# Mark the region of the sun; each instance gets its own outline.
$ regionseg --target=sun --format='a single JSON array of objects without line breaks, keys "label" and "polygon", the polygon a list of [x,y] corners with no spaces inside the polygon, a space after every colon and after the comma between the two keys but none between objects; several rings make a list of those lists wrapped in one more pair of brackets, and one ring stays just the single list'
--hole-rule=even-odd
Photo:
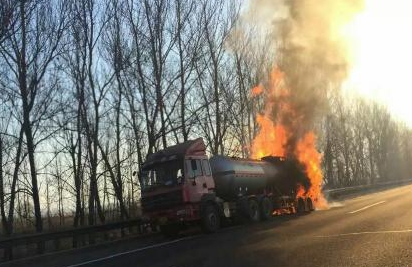
[{"label": "sun", "polygon": [[348,56],[350,58],[351,66],[348,79],[345,83],[345,88],[366,97],[377,101],[387,106],[392,113],[399,119],[405,121],[408,125],[412,127],[412,110],[411,106],[412,94],[412,15],[412,1],[406,0],[365,0],[363,11],[358,14],[345,28],[345,32],[350,48],[350,52]]}]

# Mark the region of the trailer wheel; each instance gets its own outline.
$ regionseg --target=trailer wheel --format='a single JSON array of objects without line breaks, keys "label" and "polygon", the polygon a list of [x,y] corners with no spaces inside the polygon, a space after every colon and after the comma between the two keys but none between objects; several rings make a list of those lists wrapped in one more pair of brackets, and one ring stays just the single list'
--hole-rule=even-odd
[{"label": "trailer wheel", "polygon": [[220,227],[220,218],[218,212],[215,207],[211,204],[208,204],[204,209],[202,213],[201,223],[203,231],[207,233],[213,233],[217,231]]},{"label": "trailer wheel", "polygon": [[173,224],[169,224],[167,225],[162,225],[160,226],[160,230],[163,236],[167,238],[176,238],[178,236],[179,232],[180,229],[179,229],[178,225]]},{"label": "trailer wheel", "polygon": [[307,198],[307,207],[309,212],[314,210],[313,203],[311,199],[312,198]]},{"label": "trailer wheel", "polygon": [[260,221],[260,211],[258,202],[255,199],[251,198],[253,199],[249,199],[248,204],[248,218],[250,222],[256,222]]},{"label": "trailer wheel", "polygon": [[272,215],[273,210],[273,206],[272,203],[268,197],[264,197],[261,201],[260,206],[260,212],[262,220],[265,220],[269,219]]},{"label": "trailer wheel", "polygon": [[305,211],[305,204],[303,199],[301,198],[298,199],[297,208],[297,213],[299,214],[303,214]]}]

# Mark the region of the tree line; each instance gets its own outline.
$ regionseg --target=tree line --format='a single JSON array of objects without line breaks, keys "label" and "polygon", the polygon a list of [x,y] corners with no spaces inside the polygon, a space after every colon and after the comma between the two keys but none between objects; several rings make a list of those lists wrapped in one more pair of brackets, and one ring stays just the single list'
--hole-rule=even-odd
[{"label": "tree line", "polygon": [[[258,30],[249,24],[243,32],[237,30],[242,24],[241,13],[244,1],[194,0],[2,0],[0,10],[0,206],[3,235],[9,236],[16,232],[33,230],[37,232],[66,225],[77,227],[137,216],[140,190],[137,179],[133,174],[144,161],[147,155],[165,147],[197,137],[204,137],[209,153],[248,157],[250,145],[258,130],[255,116],[264,108],[265,96],[251,97],[250,90],[268,77],[276,58],[271,33],[257,39]],[[354,185],[411,177],[410,157],[412,149],[409,139],[410,129],[395,120],[383,106],[357,98],[349,100],[337,93],[331,97],[331,108],[316,127],[324,160],[325,185],[331,187]]]}]

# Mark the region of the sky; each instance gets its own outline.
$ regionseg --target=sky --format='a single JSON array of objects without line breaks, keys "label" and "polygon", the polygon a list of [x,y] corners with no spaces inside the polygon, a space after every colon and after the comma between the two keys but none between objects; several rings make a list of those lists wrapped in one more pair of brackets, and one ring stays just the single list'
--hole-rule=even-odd
[{"label": "sky", "polygon": [[406,0],[365,0],[364,10],[349,24],[346,30],[351,41],[352,61],[352,67],[350,71],[348,80],[344,83],[344,88],[367,98],[372,99],[386,105],[392,114],[398,119],[405,122],[410,127],[412,127],[412,70],[411,66],[412,60],[412,1]]}]

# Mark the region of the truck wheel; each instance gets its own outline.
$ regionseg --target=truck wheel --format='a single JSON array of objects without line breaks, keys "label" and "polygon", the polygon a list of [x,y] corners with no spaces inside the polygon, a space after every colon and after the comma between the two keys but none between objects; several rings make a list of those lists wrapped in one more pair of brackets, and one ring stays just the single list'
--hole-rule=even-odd
[{"label": "truck wheel", "polygon": [[310,212],[314,210],[313,203],[311,199],[312,198],[307,198],[307,207],[309,212]]},{"label": "truck wheel", "polygon": [[299,214],[303,214],[305,211],[305,204],[302,198],[300,198],[298,199],[297,208],[297,213]]},{"label": "truck wheel", "polygon": [[214,206],[210,204],[205,207],[205,208],[202,213],[201,223],[203,231],[207,233],[213,233],[217,231],[220,227],[220,218],[218,212]]},{"label": "truck wheel", "polygon": [[253,199],[249,199],[248,203],[248,207],[249,215],[248,213],[249,221],[252,222],[256,222],[260,221],[260,213],[259,206],[258,202],[255,199],[251,198]]},{"label": "truck wheel", "polygon": [[170,224],[166,225],[162,225],[160,226],[160,230],[163,236],[167,238],[175,238],[177,237],[179,233],[179,229],[178,225]]},{"label": "truck wheel", "polygon": [[260,206],[260,212],[262,220],[265,220],[269,219],[272,215],[273,210],[273,206],[272,203],[268,197],[264,197],[261,201]]}]

